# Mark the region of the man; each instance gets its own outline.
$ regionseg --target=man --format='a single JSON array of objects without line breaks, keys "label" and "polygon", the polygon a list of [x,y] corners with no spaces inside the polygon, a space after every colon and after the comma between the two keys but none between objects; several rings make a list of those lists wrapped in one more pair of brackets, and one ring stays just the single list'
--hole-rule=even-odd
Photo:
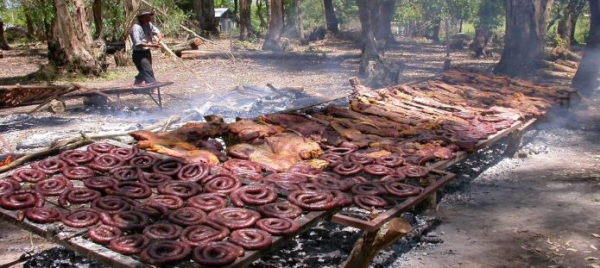
[{"label": "man", "polygon": [[160,43],[163,37],[160,31],[151,22],[154,13],[147,11],[142,11],[138,16],[138,23],[134,24],[131,30],[131,39],[133,43],[133,56],[132,54],[133,61],[139,73],[135,78],[134,85],[143,85],[144,83],[149,84],[156,82],[152,68],[152,61],[151,48],[159,48],[161,44],[152,42],[155,35]]}]

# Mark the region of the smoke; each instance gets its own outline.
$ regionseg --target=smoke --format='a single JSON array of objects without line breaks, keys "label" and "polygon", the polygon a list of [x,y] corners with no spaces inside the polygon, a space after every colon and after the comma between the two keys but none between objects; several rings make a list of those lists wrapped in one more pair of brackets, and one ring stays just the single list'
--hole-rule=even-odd
[{"label": "smoke", "polygon": [[196,119],[205,115],[219,115],[229,122],[234,121],[236,117],[245,118],[251,118],[260,116],[260,115],[292,110],[301,108],[325,101],[324,97],[316,96],[312,96],[302,91],[295,89],[285,89],[274,90],[269,88],[265,88],[250,86],[241,86],[223,95],[217,96],[210,94],[197,96],[200,101],[195,102],[194,108],[184,111],[185,114],[194,113],[198,115]]}]

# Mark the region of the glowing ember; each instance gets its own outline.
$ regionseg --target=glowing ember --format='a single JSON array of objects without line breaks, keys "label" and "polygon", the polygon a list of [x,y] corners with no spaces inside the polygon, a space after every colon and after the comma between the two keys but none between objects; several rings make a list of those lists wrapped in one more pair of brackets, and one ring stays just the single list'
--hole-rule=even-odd
[{"label": "glowing ember", "polygon": [[13,162],[14,160],[14,156],[10,154],[6,154],[4,155],[0,155],[0,167],[3,166],[7,165]]}]

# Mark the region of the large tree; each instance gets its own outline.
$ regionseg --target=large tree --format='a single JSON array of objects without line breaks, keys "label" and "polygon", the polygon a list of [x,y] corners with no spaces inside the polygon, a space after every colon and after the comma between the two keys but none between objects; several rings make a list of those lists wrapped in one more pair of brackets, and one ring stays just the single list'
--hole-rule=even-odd
[{"label": "large tree", "polygon": [[[86,74],[93,74],[97,75],[103,72],[101,64],[92,53],[92,46],[91,37],[85,14],[82,9],[83,7],[83,0],[52,0],[55,15],[51,27],[50,37],[48,41],[48,54],[50,62],[56,67],[65,71]],[[71,10],[76,11],[71,14]],[[74,4],[71,7],[70,3]]]},{"label": "large tree", "polygon": [[282,35],[284,23],[283,18],[283,0],[271,0],[270,4],[271,12],[268,32],[263,46],[263,50],[268,50],[281,51],[282,49],[280,42],[281,35]]},{"label": "large tree", "polygon": [[376,61],[380,61],[380,57],[378,50],[377,42],[375,38],[375,26],[377,25],[376,16],[379,10],[378,4],[376,1],[364,0],[357,0],[357,4],[359,8],[359,17],[361,25],[361,29],[363,46],[360,66],[359,67],[359,74],[362,76],[366,76],[368,70],[369,62]]},{"label": "large tree", "polygon": [[336,34],[340,31],[338,26],[339,22],[336,14],[334,9],[333,0],[323,0],[326,23],[327,29],[329,31]]},{"label": "large tree", "polygon": [[303,17],[301,5],[302,0],[291,0],[286,10],[287,14],[285,21],[285,32],[286,36],[296,39],[303,40],[304,36]]},{"label": "large tree", "polygon": [[503,16],[503,3],[497,0],[481,0],[481,1],[477,10],[477,16],[475,19],[475,23],[476,29],[474,41],[470,44],[470,48],[475,52],[475,57],[479,57],[483,55],[492,36],[494,28],[501,25]]},{"label": "large tree", "polygon": [[386,5],[383,1],[361,0],[356,0],[359,11],[359,18],[361,23],[362,41],[362,53],[359,68],[359,75],[365,80],[366,84],[376,87],[388,86],[398,82],[398,70],[387,63],[383,61],[382,53],[385,46],[385,40],[377,41],[377,34],[382,28],[388,26],[380,21],[385,15],[381,12],[388,12],[381,7]]},{"label": "large tree", "polygon": [[578,89],[582,93],[587,96],[591,96],[598,87],[599,86],[598,81],[600,70],[600,0],[589,0],[591,26],[590,31],[582,60],[575,76],[572,82],[574,88]]},{"label": "large tree", "polygon": [[5,50],[9,50],[11,49],[6,40],[4,34],[4,25],[2,17],[0,15],[0,49]]},{"label": "large tree", "polygon": [[93,19],[94,17],[95,32],[94,39],[99,39],[103,37],[103,30],[102,9],[102,0],[94,0],[93,3],[92,9]]},{"label": "large tree", "polygon": [[193,6],[194,12],[196,19],[200,24],[200,29],[201,27],[202,32],[208,33],[212,35],[219,35],[218,22],[215,17],[215,13],[214,8],[215,10],[214,0],[193,0]]},{"label": "large tree", "polygon": [[263,2],[267,2],[270,0],[257,0],[256,3],[257,7],[256,9],[256,13],[259,18],[260,22],[260,27],[263,28],[267,28],[268,26],[267,19],[266,21],[265,16],[263,13]]},{"label": "large tree", "polygon": [[246,40],[247,37],[251,37],[254,32],[255,32],[252,25],[251,20],[251,7],[252,1],[250,0],[239,0],[240,10],[240,40]]},{"label": "large tree", "polygon": [[561,18],[559,20],[557,26],[557,33],[561,39],[565,41],[565,45],[569,46],[578,42],[575,39],[575,34],[576,24],[586,4],[586,0],[568,0],[568,1],[562,10]]},{"label": "large tree", "polygon": [[554,0],[505,0],[506,24],[506,28],[505,45],[501,59],[494,71],[497,74],[512,76],[527,76],[531,74],[540,66],[540,62],[544,59],[544,43],[547,26],[546,22]]},{"label": "large tree", "polygon": [[394,17],[396,9],[396,0],[380,0],[379,7],[379,13],[376,19],[377,23],[377,29],[375,35],[376,39],[382,41],[388,42],[394,40],[391,29],[391,23]]}]

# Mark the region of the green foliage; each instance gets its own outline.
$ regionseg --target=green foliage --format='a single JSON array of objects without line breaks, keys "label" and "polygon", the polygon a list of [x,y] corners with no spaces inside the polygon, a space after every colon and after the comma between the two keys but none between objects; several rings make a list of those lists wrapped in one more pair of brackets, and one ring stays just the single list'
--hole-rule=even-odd
[{"label": "green foliage", "polygon": [[559,35],[557,31],[551,31],[547,33],[547,38],[546,36],[547,41],[547,45],[551,46],[552,47],[560,47],[565,48],[569,46],[569,40],[564,39]]},{"label": "green foliage", "polygon": [[580,16],[577,22],[575,32],[575,38],[578,43],[585,43],[589,35],[590,29],[590,21],[589,17],[581,16]]},{"label": "green foliage", "polygon": [[301,9],[303,12],[303,28],[309,31],[314,28],[325,25],[324,13],[323,8],[323,3],[322,5],[323,0],[304,0],[301,4]]},{"label": "green foliage", "polygon": [[160,29],[164,35],[171,36],[177,36],[181,34],[181,30],[180,26],[190,15],[186,13],[176,5],[176,0],[150,0],[149,3],[165,12],[167,16],[158,13],[155,17],[155,23]]},{"label": "green foliage", "polygon": [[[108,40],[117,41],[120,39],[123,34],[125,27],[125,11],[122,5],[121,0],[103,0],[102,3],[104,36],[103,37]],[[96,37],[95,29],[96,28],[92,28],[92,35]]]},{"label": "green foliage", "polygon": [[23,6],[18,3],[13,3],[15,4],[11,6],[5,5],[1,5],[0,10],[0,18],[2,18],[4,23],[6,24],[15,25],[25,25],[25,19],[24,10]]},{"label": "green foliage", "polygon": [[397,11],[395,14],[394,20],[399,23],[404,25],[408,25],[415,24],[421,21],[423,21],[424,13],[423,7],[420,1],[410,0],[402,0],[400,4],[397,7]]},{"label": "green foliage", "polygon": [[502,25],[504,21],[504,6],[503,1],[493,0],[481,0],[478,9],[478,13],[473,20],[476,27],[480,27],[489,30],[493,30],[498,27]]},{"label": "green foliage", "polygon": [[459,21],[467,21],[474,17],[476,14],[477,9],[481,1],[479,0],[446,0],[448,15],[452,18]]},{"label": "green foliage", "polygon": [[[354,20],[358,20],[358,6],[356,5],[356,1],[352,0],[333,0],[334,6],[336,14],[340,23],[348,23]],[[319,9],[319,16],[323,19],[322,0],[319,0],[317,4],[320,2],[321,9]]]}]

